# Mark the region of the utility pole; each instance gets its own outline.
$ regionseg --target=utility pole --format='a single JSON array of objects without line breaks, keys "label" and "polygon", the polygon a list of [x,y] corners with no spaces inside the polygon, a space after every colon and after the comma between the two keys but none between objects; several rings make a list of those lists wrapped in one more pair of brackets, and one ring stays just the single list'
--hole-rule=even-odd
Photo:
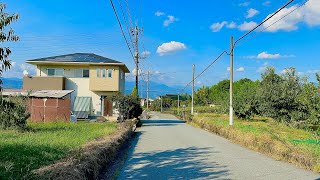
[{"label": "utility pole", "polygon": [[230,102],[229,106],[230,110],[229,115],[229,125],[232,126],[233,126],[233,69],[234,53],[234,38],[235,37],[231,36],[230,49]]},{"label": "utility pole", "polygon": [[160,96],[161,100],[161,114],[163,111],[163,101],[162,96]]},{"label": "utility pole", "polygon": [[194,87],[195,81],[194,83],[195,73],[195,66],[193,63],[192,68],[192,97],[191,112],[192,116],[194,113]]},{"label": "utility pole", "polygon": [[148,71],[147,74],[147,110],[149,110],[149,81],[150,75],[150,71]]},{"label": "utility pole", "polygon": [[137,96],[139,96],[138,85],[139,82],[138,81],[139,65],[138,66],[139,62],[139,49],[138,49],[139,47],[138,42],[139,42],[138,40],[139,30],[138,26],[135,26],[134,30],[135,48],[134,47],[135,51],[134,55],[136,67],[135,71],[136,69],[136,82]]},{"label": "utility pole", "polygon": [[178,107],[178,111],[179,113],[180,105],[180,93],[178,93],[178,105],[177,109]]}]

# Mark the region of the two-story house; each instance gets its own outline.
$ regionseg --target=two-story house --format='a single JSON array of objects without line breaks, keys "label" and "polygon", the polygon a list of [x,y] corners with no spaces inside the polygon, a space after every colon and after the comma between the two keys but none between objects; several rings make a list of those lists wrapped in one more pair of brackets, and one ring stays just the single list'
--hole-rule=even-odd
[{"label": "two-story house", "polygon": [[71,108],[79,118],[86,118],[90,115],[95,116],[113,116],[115,113],[112,108],[113,104],[110,99],[111,96],[118,93],[124,94],[125,90],[125,73],[130,73],[127,67],[124,63],[94,54],[88,53],[76,53],[72,54],[29,60],[25,62],[36,66],[37,71],[35,76],[25,76],[23,88],[25,90],[75,90],[71,95]]}]

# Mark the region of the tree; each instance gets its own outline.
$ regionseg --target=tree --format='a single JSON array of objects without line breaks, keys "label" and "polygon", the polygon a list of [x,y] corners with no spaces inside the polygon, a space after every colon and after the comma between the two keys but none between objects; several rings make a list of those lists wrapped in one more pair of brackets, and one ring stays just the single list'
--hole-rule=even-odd
[{"label": "tree", "polygon": [[[17,35],[16,36],[14,31],[11,27],[8,31],[8,27],[12,22],[16,22],[19,18],[19,15],[17,14],[9,14],[3,11],[6,9],[6,5],[2,3],[0,3],[0,40],[2,43],[7,42],[14,42],[19,40],[19,38]],[[0,47],[0,77],[2,76],[3,72],[11,68],[11,60],[9,60],[9,56],[11,53],[11,51],[9,47]],[[2,81],[0,78],[0,91],[2,88]]]},{"label": "tree", "polygon": [[135,86],[132,91],[131,95],[136,98],[138,98],[138,94],[137,87]]},{"label": "tree", "polygon": [[259,81],[254,82],[251,80],[246,78],[238,81],[234,83],[234,109],[235,115],[239,118],[246,119],[250,118],[255,114],[257,113],[257,107],[258,103],[256,93],[258,89],[259,85]]},{"label": "tree", "polygon": [[200,105],[208,105],[210,103],[209,94],[210,96],[210,91],[209,87],[205,86],[203,86],[203,87],[197,90],[195,94],[195,104]]},{"label": "tree", "polygon": [[122,122],[126,120],[134,118],[138,118],[142,113],[142,108],[139,102],[135,97],[131,96],[124,96],[120,94],[119,95],[115,95],[112,97],[112,101],[115,102],[115,107],[119,112],[118,122]]}]

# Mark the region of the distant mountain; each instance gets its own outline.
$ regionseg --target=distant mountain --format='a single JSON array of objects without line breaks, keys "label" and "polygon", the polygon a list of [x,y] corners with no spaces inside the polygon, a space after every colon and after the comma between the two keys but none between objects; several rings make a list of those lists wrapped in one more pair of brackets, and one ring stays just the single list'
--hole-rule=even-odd
[{"label": "distant mountain", "polygon": [[[184,88],[184,86],[170,86],[163,84],[151,81],[150,80],[149,87],[149,97],[153,99],[161,95],[170,94],[176,94]],[[136,82],[127,81],[125,85],[126,90],[126,94],[131,94],[133,87],[134,89],[135,83]],[[143,98],[146,98],[146,84],[144,83],[141,90],[141,87],[139,87],[139,94],[141,97],[141,93]],[[192,90],[191,87],[187,87],[183,93],[186,93],[191,94]],[[196,87],[195,89],[197,89]],[[142,94],[141,92],[142,90]]]},{"label": "distant mountain", "polygon": [[[155,98],[161,95],[170,94],[176,94],[184,88],[183,86],[170,86],[163,84],[151,81],[149,85],[150,87],[149,97],[154,99]],[[1,78],[3,82],[3,88],[6,89],[22,89],[23,85],[23,79],[15,78]],[[126,89],[126,94],[131,94],[132,90],[135,85],[135,82],[126,81],[125,87]],[[146,87],[145,82],[142,87],[142,97],[145,98],[146,98]],[[191,94],[191,87],[188,87],[184,92],[184,93],[188,93]],[[141,95],[141,87],[139,90],[139,95]]]},{"label": "distant mountain", "polygon": [[0,78],[3,82],[3,88],[6,89],[22,89],[23,85],[23,80],[18,78]]}]

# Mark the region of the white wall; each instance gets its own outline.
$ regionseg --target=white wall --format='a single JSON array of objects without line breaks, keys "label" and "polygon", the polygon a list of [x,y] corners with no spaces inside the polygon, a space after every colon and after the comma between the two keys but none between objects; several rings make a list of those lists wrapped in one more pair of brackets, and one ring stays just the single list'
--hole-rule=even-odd
[{"label": "white wall", "polygon": [[101,107],[100,96],[97,94],[89,90],[89,85],[90,79],[88,78],[66,78],[66,87],[65,85],[66,90],[76,90],[72,93],[71,97],[71,101],[72,107],[76,97],[78,96],[85,97],[92,97],[92,101],[91,114],[96,114],[101,111]]}]

